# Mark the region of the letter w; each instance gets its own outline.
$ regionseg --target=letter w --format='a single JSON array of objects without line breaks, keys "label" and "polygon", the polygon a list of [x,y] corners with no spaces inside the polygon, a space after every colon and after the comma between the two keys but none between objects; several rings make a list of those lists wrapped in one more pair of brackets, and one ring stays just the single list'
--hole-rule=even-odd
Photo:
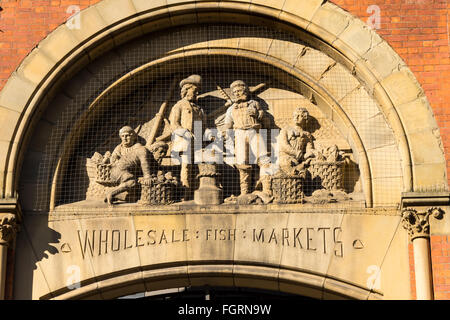
[{"label": "letter w", "polygon": [[[78,230],[78,235],[80,246],[81,251],[83,259],[85,258],[86,250],[88,247],[92,257],[95,249],[95,230],[92,231],[92,240],[89,239],[87,230],[85,233],[84,241],[81,240],[80,230]],[[83,241],[84,242],[84,246],[83,243]]]}]

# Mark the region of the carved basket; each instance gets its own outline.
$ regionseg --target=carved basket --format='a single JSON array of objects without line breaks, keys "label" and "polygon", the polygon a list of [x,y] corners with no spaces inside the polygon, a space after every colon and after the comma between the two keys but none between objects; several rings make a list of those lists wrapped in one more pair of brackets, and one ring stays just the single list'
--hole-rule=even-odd
[{"label": "carved basket", "polygon": [[320,184],[314,187],[319,188],[322,187],[327,190],[343,190],[343,171],[344,161],[331,162],[321,161],[311,162],[309,169],[313,180],[314,182],[318,176],[320,178],[318,180]]},{"label": "carved basket", "polygon": [[289,204],[290,203],[304,203],[304,194],[303,190],[304,184],[304,177],[279,176],[273,176],[272,179],[273,196],[274,196],[276,202]]},{"label": "carved basket", "polygon": [[141,197],[139,201],[140,204],[165,205],[171,204],[175,202],[175,198],[176,186],[175,184],[169,182],[153,183],[150,185],[143,184],[141,179],[139,179],[141,186]]},{"label": "carved basket", "polygon": [[117,184],[115,182],[111,180],[111,164],[104,164],[92,161],[91,159],[87,159],[86,164],[87,173],[90,181],[94,181],[105,186],[113,186]]}]

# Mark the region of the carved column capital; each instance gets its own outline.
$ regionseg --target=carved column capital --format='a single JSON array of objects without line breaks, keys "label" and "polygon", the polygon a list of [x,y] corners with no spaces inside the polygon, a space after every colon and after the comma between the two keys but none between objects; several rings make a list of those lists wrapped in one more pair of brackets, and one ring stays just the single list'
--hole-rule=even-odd
[{"label": "carved column capital", "polygon": [[2,245],[9,246],[14,239],[19,228],[14,214],[0,214],[0,245]]},{"label": "carved column capital", "polygon": [[430,235],[430,226],[429,219],[431,215],[435,218],[441,220],[445,212],[441,208],[433,207],[424,212],[419,212],[414,209],[404,209],[402,212],[402,220],[403,226],[408,232],[412,241],[417,238],[428,238]]}]

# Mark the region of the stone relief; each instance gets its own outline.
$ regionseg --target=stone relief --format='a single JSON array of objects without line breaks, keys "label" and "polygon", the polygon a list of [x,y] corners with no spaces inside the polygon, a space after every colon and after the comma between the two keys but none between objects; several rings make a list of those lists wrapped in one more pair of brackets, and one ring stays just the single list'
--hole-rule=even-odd
[{"label": "stone relief", "polygon": [[[297,106],[292,115],[290,123],[281,126],[275,141],[278,150],[275,155],[267,139],[267,131],[273,130],[269,114],[253,96],[252,91],[244,81],[236,80],[226,89],[217,86],[217,93],[223,100],[223,106],[209,114],[199,100],[202,78],[198,75],[191,75],[178,83],[181,98],[166,112],[168,105],[167,100],[152,120],[134,128],[125,125],[119,132],[121,142],[112,152],[108,151],[103,155],[97,152],[85,162],[89,180],[89,187],[86,194],[86,199],[106,202],[110,206],[122,203],[135,203],[139,205],[167,205],[175,203],[190,203],[203,205],[234,204],[266,204],[270,203],[289,204],[315,203],[320,204],[351,200],[344,187],[345,169],[349,157],[333,142],[317,145],[313,133],[320,125],[305,106]],[[224,189],[229,181],[221,172],[222,166],[227,166],[237,174],[239,183],[239,193],[225,195]],[[146,137],[146,142],[141,143],[142,136]]]}]

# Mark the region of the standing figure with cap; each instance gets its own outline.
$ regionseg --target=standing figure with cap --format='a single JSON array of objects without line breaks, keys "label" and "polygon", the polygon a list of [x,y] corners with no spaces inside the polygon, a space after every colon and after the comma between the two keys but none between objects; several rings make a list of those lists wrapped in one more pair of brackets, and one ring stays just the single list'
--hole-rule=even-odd
[{"label": "standing figure with cap", "polygon": [[[181,168],[180,177],[181,185],[185,188],[184,201],[191,200],[193,196],[195,178],[193,171],[193,161],[194,141],[195,137],[194,132],[195,122],[201,125],[205,125],[206,117],[202,108],[196,104],[202,78],[198,75],[191,75],[180,82],[181,98],[172,108],[169,116],[169,120],[172,133],[173,144],[172,151],[172,155],[176,152],[183,152],[181,159]],[[199,132],[201,137],[202,132]]]},{"label": "standing figure with cap", "polygon": [[[230,84],[233,100],[227,101],[228,108],[226,112],[223,129],[225,130],[223,136],[228,137],[227,131],[234,128],[234,135],[236,163],[235,166],[238,169],[240,177],[240,192],[242,196],[251,192],[252,170],[251,162],[254,159],[260,168],[260,181],[262,185],[263,192],[268,196],[272,196],[271,183],[271,179],[269,175],[271,164],[270,158],[267,151],[266,142],[261,136],[260,131],[263,122],[264,112],[257,101],[249,99],[249,87],[241,80],[237,80]],[[250,160],[250,151],[254,158]]]}]

